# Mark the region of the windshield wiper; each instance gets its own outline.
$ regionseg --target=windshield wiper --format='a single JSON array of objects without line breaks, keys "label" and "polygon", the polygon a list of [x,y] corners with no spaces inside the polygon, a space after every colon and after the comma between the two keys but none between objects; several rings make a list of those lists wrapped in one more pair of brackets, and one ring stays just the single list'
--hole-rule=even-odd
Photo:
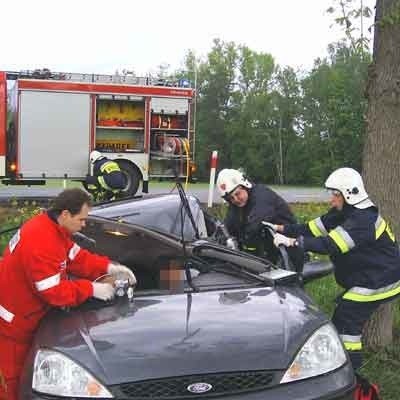
[{"label": "windshield wiper", "polygon": [[199,233],[193,217],[187,197],[181,183],[177,180],[176,185],[182,204],[180,209],[181,219],[181,239],[182,247],[184,262],[184,269],[187,283],[195,292],[197,289],[193,283],[190,270],[190,262],[188,261],[188,257],[186,248],[186,244],[184,234],[184,216],[183,209],[185,209],[187,215],[188,215],[194,230],[196,239],[199,239]]},{"label": "windshield wiper", "polygon": [[[194,219],[190,206],[187,196],[183,188],[181,183],[178,181],[176,184],[181,201],[182,204],[191,222],[192,226],[194,230],[195,236],[196,239],[200,239],[200,237],[199,232]],[[181,240],[184,240],[183,236]],[[183,226],[183,222],[182,220],[182,224]]]}]

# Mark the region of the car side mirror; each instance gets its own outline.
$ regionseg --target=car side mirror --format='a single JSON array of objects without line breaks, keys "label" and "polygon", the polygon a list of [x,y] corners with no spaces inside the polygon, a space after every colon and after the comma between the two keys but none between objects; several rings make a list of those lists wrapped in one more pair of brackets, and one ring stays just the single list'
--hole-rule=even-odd
[{"label": "car side mirror", "polygon": [[315,260],[313,261],[305,262],[302,274],[304,284],[305,283],[317,279],[321,278],[330,274],[334,271],[334,267],[330,260]]}]

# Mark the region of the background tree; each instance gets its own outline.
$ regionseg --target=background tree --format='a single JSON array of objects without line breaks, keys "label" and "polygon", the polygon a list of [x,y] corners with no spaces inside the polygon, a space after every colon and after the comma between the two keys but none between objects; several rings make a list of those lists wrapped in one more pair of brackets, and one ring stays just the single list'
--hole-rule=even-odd
[{"label": "background tree", "polygon": [[231,142],[229,138],[232,125],[235,113],[234,104],[234,94],[233,90],[235,83],[236,69],[238,60],[237,47],[233,42],[225,43],[219,40],[215,40],[214,45],[205,62],[199,62],[197,69],[198,72],[197,77],[197,132],[202,133],[197,135],[197,161],[200,176],[207,176],[209,165],[209,156],[214,149],[220,150],[220,163],[227,164],[231,164]]},{"label": "background tree", "polygon": [[308,173],[304,175],[305,182],[320,184],[329,174],[332,170],[342,166],[352,167],[357,169],[361,169],[361,156],[365,130],[364,119],[367,103],[365,97],[365,85],[370,57],[363,49],[354,48],[343,42],[329,45],[329,57],[315,62],[313,71],[302,80],[303,96],[303,112],[302,116],[304,139],[307,143]]},{"label": "background tree", "polygon": [[244,167],[247,173],[255,179],[265,178],[265,173],[269,170],[268,161],[265,155],[269,152],[270,144],[266,142],[262,132],[259,128],[259,123],[269,117],[271,112],[270,95],[270,91],[275,65],[274,61],[271,55],[263,53],[258,53],[251,50],[244,45],[239,48],[239,61],[237,75],[237,84],[235,88],[235,103],[236,111],[235,116],[236,120],[232,130],[230,138],[232,145],[232,164],[226,167]]},{"label": "background tree", "polygon": [[[240,46],[215,39],[212,49],[204,60],[197,59],[192,51],[187,53],[185,64],[186,74],[193,83],[197,76],[196,158],[199,179],[206,179],[209,171],[209,158],[212,150],[219,150],[219,167],[243,167],[250,176],[258,181],[267,183],[314,184],[320,185],[332,169],[340,165],[360,167],[364,130],[363,116],[367,107],[364,96],[367,67],[371,57],[359,49],[354,49],[347,43],[331,44],[328,57],[317,61],[310,73],[300,73],[291,68],[277,66],[271,54],[257,53],[245,46]],[[184,75],[183,71],[178,71],[178,75]]]}]

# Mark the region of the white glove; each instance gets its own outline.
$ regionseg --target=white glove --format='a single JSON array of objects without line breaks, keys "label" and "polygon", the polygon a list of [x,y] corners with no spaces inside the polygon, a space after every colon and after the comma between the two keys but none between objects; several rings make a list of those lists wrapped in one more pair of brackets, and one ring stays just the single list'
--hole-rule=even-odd
[{"label": "white glove", "polygon": [[114,297],[115,293],[115,289],[111,284],[107,283],[96,282],[92,282],[93,290],[93,297],[105,301],[111,300]]},{"label": "white glove", "polygon": [[283,245],[286,247],[291,247],[295,245],[296,239],[292,238],[290,238],[279,233],[276,233],[274,236],[274,240],[273,242],[276,247],[279,247],[279,245]]},{"label": "white glove", "polygon": [[128,279],[130,285],[135,285],[137,281],[135,276],[133,272],[127,267],[121,264],[110,263],[108,266],[107,272],[114,277],[120,277],[120,275],[122,275],[127,279]]},{"label": "white glove", "polygon": [[226,241],[226,245],[229,249],[236,250],[238,249],[238,245],[235,239],[231,237],[229,237]]},{"label": "white glove", "polygon": [[277,232],[278,230],[278,225],[270,223],[270,222],[265,221],[261,221],[262,225],[263,225],[269,228],[274,232]]}]

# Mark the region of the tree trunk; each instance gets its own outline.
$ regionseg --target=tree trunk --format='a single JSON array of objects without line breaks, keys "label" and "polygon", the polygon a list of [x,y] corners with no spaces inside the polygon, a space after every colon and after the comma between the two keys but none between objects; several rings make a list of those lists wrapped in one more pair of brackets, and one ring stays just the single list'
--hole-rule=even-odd
[{"label": "tree trunk", "polygon": [[375,350],[379,349],[379,347],[387,345],[391,343],[393,339],[393,333],[392,329],[393,323],[393,314],[392,303],[381,305],[378,309],[374,314],[372,319],[365,325],[363,337],[364,345],[369,348]]},{"label": "tree trunk", "polygon": [[[368,104],[366,133],[367,133],[363,156],[363,173],[368,191],[373,201],[379,206],[381,215],[390,222],[394,232],[400,237],[400,219],[398,198],[400,198],[400,55],[400,0],[376,0],[375,33],[373,55],[373,61],[370,67],[367,88]],[[390,303],[380,307],[366,327],[364,340],[375,348],[392,342],[393,312]]]}]

